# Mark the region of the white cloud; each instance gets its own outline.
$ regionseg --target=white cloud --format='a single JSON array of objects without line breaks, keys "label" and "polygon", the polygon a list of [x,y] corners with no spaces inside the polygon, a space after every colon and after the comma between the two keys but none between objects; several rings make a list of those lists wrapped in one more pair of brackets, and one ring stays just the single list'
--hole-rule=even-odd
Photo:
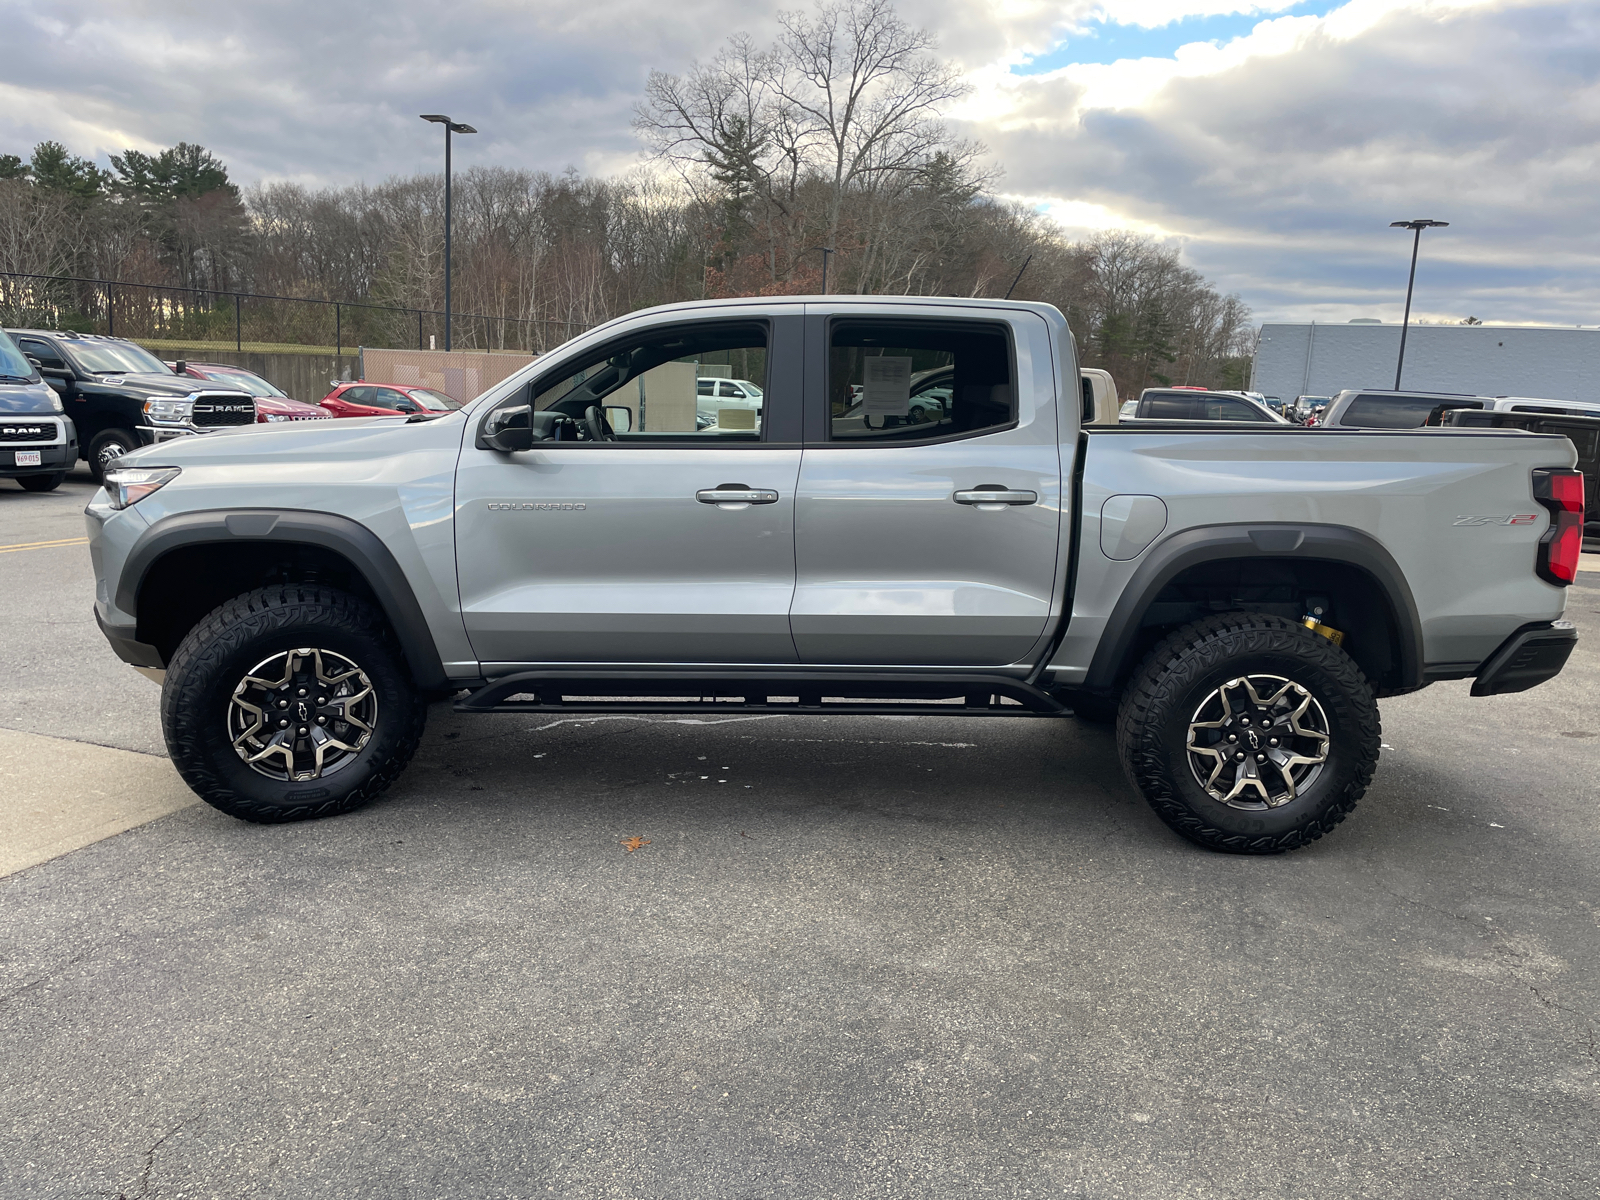
[{"label": "white cloud", "polygon": [[[1007,172],[1002,186],[1078,232],[1125,226],[1175,241],[1191,263],[1268,315],[1397,315],[1406,257],[1389,220],[1423,214],[1454,222],[1426,242],[1417,298],[1427,314],[1594,323],[1600,316],[1600,226],[1594,219],[1600,176],[1600,0],[1353,0],[1323,17],[1297,15],[1283,0],[900,0],[905,17],[936,32],[943,52],[968,69],[978,91],[959,114],[960,131],[988,143]],[[457,161],[612,173],[640,161],[628,120],[650,68],[679,71],[741,29],[768,39],[777,10],[718,0],[670,6],[627,0],[483,0],[443,8],[413,0],[377,4],[330,0],[199,6],[190,0],[56,0],[45,10],[23,0],[0,0],[7,70],[0,86],[0,152],[22,153],[51,136],[94,156],[197,140],[225,159],[238,181],[346,182],[438,168],[439,138],[415,114],[444,110],[484,131],[457,144]],[[1169,54],[1018,77],[1011,66],[1055,48],[1065,33],[1097,20],[1150,28],[1192,15],[1260,16],[1250,33],[1221,46],[1199,41]]]}]

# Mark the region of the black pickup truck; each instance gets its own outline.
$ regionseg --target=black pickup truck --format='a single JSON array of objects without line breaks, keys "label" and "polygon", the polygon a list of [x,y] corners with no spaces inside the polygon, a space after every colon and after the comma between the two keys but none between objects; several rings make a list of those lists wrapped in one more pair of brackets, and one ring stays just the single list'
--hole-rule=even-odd
[{"label": "black pickup truck", "polygon": [[135,342],[110,336],[27,329],[7,329],[24,354],[35,362],[40,375],[61,397],[65,411],[77,430],[81,457],[87,461],[97,482],[101,479],[105,466],[127,452],[167,437],[251,424],[256,416],[254,401],[240,390],[220,385],[205,386],[176,374]]}]

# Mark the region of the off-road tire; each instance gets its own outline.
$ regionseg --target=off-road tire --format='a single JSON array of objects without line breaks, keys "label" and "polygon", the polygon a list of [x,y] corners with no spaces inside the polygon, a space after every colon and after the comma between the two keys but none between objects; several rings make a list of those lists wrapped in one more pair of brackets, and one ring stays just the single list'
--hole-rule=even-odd
[{"label": "off-road tire", "polygon": [[[1117,725],[1117,744],[1126,774],[1164,821],[1181,835],[1209,849],[1242,854],[1274,854],[1308,845],[1333,829],[1353,810],[1372,778],[1380,750],[1380,718],[1373,691],[1355,662],[1340,647],[1305,627],[1274,615],[1244,612],[1216,615],[1178,629],[1153,649],[1136,672],[1125,693]],[[1329,737],[1326,763],[1315,781],[1281,807],[1250,811],[1232,807],[1209,795],[1191,768],[1186,747],[1190,723],[1203,700],[1229,680],[1257,673],[1290,679],[1311,693],[1326,715]]]},{"label": "off-road tire", "polygon": [[93,479],[97,484],[103,482],[103,474],[108,463],[107,452],[112,445],[120,447],[115,457],[139,448],[141,444],[138,435],[126,429],[114,428],[101,431],[91,440],[85,454]]},{"label": "off-road tire", "polygon": [[[170,755],[182,778],[203,800],[229,815],[257,823],[280,823],[347,813],[375,799],[398,777],[416,750],[426,719],[426,707],[387,625],[371,606],[347,594],[325,586],[276,584],[230,599],[201,620],[182,641],[167,668],[161,703],[163,734]],[[346,767],[322,778],[303,781],[271,779],[246,764],[234,748],[225,717],[235,685],[268,656],[301,647],[313,647],[343,656],[364,670],[377,696],[377,717],[371,736]]]},{"label": "off-road tire", "polygon": [[18,477],[18,482],[23,489],[32,493],[42,493],[52,491],[59,487],[65,478],[65,472]]}]

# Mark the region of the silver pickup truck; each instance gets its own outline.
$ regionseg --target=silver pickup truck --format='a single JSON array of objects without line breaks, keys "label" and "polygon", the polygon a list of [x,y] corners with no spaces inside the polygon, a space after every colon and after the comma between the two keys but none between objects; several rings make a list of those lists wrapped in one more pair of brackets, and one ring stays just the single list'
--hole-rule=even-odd
[{"label": "silver pickup truck", "polygon": [[[1366,789],[1379,756],[1379,698],[1471,676],[1474,696],[1528,689],[1560,672],[1576,636],[1561,619],[1581,540],[1582,481],[1566,438],[1489,430],[1323,431],[1260,423],[1089,424],[1073,339],[1060,312],[1049,305],[928,298],[828,297],[703,302],[633,313],[573,339],[455,413],[255,428],[142,448],[117,462],[87,512],[101,627],[121,658],[163,682],[162,723],[172,759],[195,792],[226,813],[263,823],[342,813],[374,798],[401,772],[419,742],[428,701],[455,695],[459,712],[875,714],[1112,720],[1126,774],[1176,832],[1216,850],[1267,854],[1307,844],[1343,820]],[[704,412],[701,378],[753,380],[762,405]]]}]

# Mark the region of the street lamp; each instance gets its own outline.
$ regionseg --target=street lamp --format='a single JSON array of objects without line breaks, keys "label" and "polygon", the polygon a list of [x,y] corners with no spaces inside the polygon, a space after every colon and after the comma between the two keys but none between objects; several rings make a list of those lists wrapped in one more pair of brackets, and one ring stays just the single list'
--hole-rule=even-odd
[{"label": "street lamp", "polygon": [[1414,241],[1407,292],[1395,381],[1394,390],[1400,391],[1404,356],[1418,253],[1420,245],[1420,235],[1423,229],[1434,227],[1447,227],[1449,222],[1427,219],[1415,219],[1407,221],[1391,221],[1391,227],[1406,228],[1414,231]]},{"label": "street lamp", "polygon": [[452,231],[451,208],[451,133],[472,134],[479,132],[468,124],[454,122],[447,116],[440,114],[421,114],[421,120],[444,125],[446,131],[445,148],[445,308],[444,349],[448,352],[452,349],[451,328],[451,249]]}]

